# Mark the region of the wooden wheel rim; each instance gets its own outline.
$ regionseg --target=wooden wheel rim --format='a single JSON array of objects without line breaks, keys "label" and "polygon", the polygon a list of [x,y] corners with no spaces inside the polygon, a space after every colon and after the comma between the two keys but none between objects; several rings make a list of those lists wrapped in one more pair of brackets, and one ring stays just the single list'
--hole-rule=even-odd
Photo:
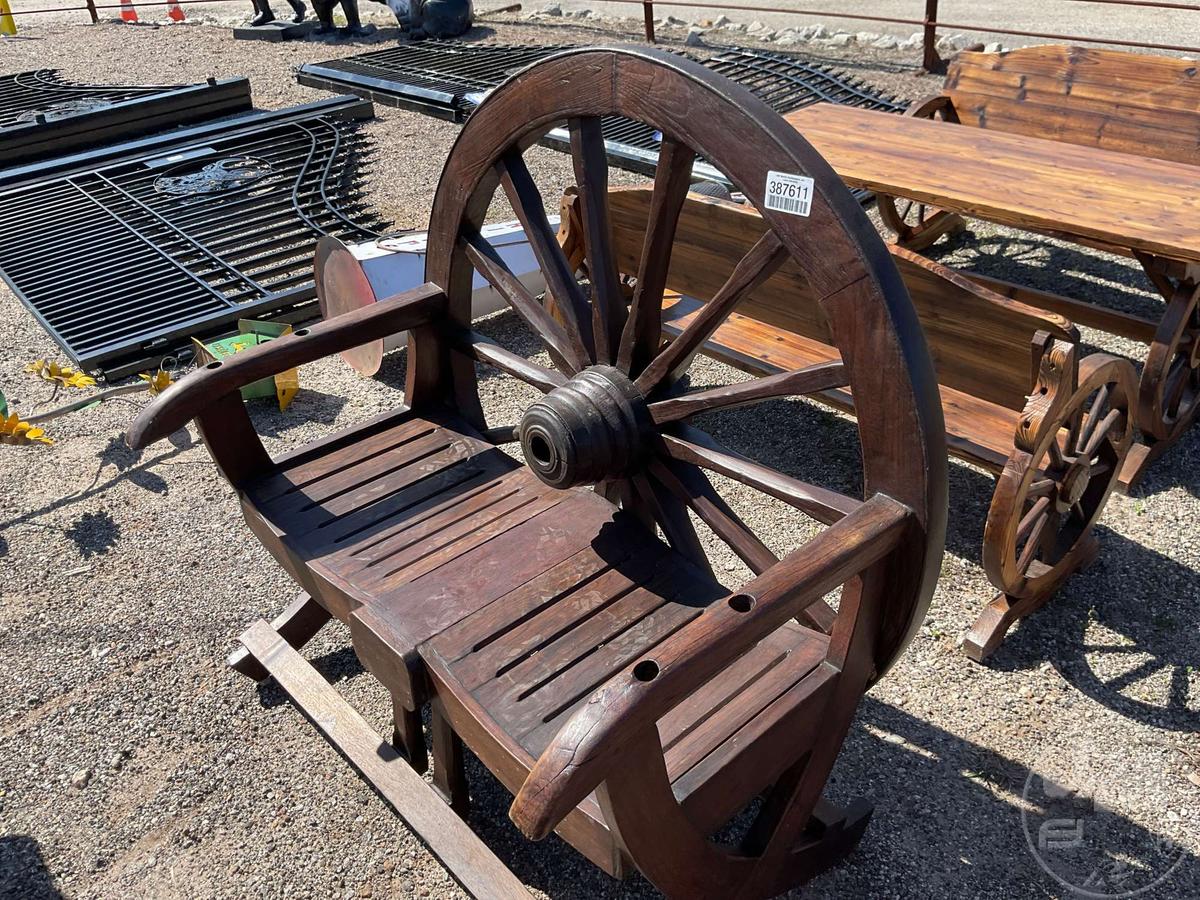
[{"label": "wooden wheel rim", "polygon": [[[1005,593],[1018,597],[1036,597],[1073,565],[1072,552],[1092,529],[1115,485],[1133,436],[1133,424],[1129,409],[1130,399],[1125,374],[1125,361],[1099,355],[1085,360],[1080,367],[1079,385],[1061,414],[1046,425],[1033,453],[1017,452],[1002,473],[994,493],[985,530],[983,565],[993,583]],[[1034,576],[1027,575],[1031,563],[1020,565],[1021,538],[1017,535],[1023,519],[1038,501],[1031,499],[1032,485],[1049,477],[1044,462],[1063,428],[1071,428],[1072,422],[1084,420],[1083,403],[1107,385],[1108,391],[1106,409],[1120,411],[1119,423],[1109,428],[1095,451],[1089,455],[1093,466],[1102,461],[1107,468],[1101,475],[1089,477],[1077,500],[1086,514],[1069,518],[1069,528],[1061,529],[1048,570]],[[1070,493],[1073,486],[1066,482],[1077,469],[1073,463],[1064,473],[1055,494]],[[1052,510],[1056,499],[1052,495],[1048,503]]]},{"label": "wooden wheel rim", "polygon": [[[912,508],[919,528],[900,555],[908,558],[901,582],[892,586],[877,645],[877,672],[881,674],[904,648],[927,609],[940,566],[946,515],[944,431],[936,381],[920,327],[904,287],[880,237],[833,171],[799,134],[750,93],[693,62],[653,50],[608,48],[566,52],[526,69],[498,88],[467,122],[447,160],[432,209],[426,278],[447,291],[450,319],[465,327],[470,322],[470,286],[474,271],[463,240],[448,238],[478,231],[500,180],[496,165],[509,150],[523,151],[561,120],[619,115],[645,123],[696,151],[724,172],[758,209],[793,261],[805,272],[824,310],[856,395],[866,497],[882,492]],[[474,367],[434,358],[437,351],[415,334],[410,373],[410,403],[446,400],[448,383],[460,409],[476,399]],[[804,218],[766,209],[763,197],[768,170],[811,176],[815,189],[811,215]]]},{"label": "wooden wheel rim", "polygon": [[1139,392],[1138,427],[1159,440],[1172,440],[1188,426],[1200,407],[1200,285],[1185,283],[1177,287],[1146,358]]}]

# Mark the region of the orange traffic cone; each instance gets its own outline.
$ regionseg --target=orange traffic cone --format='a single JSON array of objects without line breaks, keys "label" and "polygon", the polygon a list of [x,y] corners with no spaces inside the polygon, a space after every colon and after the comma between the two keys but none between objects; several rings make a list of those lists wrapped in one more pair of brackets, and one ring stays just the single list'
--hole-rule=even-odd
[{"label": "orange traffic cone", "polygon": [[185,13],[178,0],[167,0],[168,17],[175,22],[184,22],[186,19]]},{"label": "orange traffic cone", "polygon": [[139,21],[136,10],[131,0],[121,0],[120,5],[120,14],[122,21],[129,23],[136,23]]}]

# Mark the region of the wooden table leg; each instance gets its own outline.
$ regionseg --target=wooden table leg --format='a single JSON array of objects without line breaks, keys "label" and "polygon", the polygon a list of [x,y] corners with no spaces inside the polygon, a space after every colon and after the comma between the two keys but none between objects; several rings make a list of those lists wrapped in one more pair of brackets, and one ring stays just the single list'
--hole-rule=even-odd
[{"label": "wooden table leg", "polygon": [[431,740],[434,759],[433,780],[434,786],[457,813],[465,819],[469,815],[470,801],[464,762],[464,747],[461,739],[445,717],[438,701],[434,700],[431,707]]},{"label": "wooden table leg", "polygon": [[1156,286],[1167,296],[1168,304],[1151,345],[1142,371],[1134,420],[1141,433],[1141,439],[1131,450],[1119,478],[1121,488],[1127,492],[1138,484],[1150,464],[1181,437],[1191,425],[1200,411],[1200,267],[1190,265],[1179,279],[1174,279],[1142,259]]}]

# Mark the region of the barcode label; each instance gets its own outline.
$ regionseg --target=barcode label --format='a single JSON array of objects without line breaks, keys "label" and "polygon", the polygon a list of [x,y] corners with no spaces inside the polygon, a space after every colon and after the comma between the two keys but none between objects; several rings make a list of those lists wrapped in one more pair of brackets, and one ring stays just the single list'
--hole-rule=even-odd
[{"label": "barcode label", "polygon": [[767,209],[780,211],[794,215],[809,217],[811,210],[814,181],[809,177],[773,171],[768,171],[765,193],[765,204]]}]

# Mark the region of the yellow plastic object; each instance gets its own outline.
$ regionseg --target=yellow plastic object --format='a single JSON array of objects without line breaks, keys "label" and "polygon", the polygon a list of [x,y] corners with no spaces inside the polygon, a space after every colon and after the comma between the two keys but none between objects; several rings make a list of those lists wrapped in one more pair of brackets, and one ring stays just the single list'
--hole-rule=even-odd
[{"label": "yellow plastic object", "polygon": [[0,0],[0,35],[13,36],[17,35],[17,29],[14,18],[11,14],[11,10],[9,5],[8,0]]}]

